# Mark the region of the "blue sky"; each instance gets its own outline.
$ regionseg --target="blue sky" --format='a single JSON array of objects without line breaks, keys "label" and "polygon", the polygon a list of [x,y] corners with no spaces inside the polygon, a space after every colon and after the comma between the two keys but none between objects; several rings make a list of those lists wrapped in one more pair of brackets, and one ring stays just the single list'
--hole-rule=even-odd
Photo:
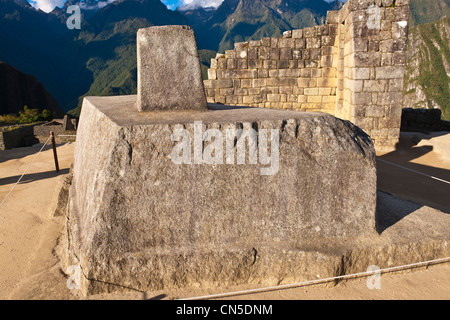
[{"label": "blue sky", "polygon": [[[174,10],[179,6],[184,4],[193,7],[203,6],[201,7],[213,6],[217,7],[224,0],[161,0],[169,9]],[[67,0],[28,0],[33,6],[42,10],[46,12],[50,12],[57,6],[62,7]],[[115,0],[110,0],[113,1]]]},{"label": "blue sky", "polygon": [[179,6],[181,1],[179,0],[164,0],[162,2],[170,9],[172,10],[177,9],[175,8]]},{"label": "blue sky", "polygon": [[[169,9],[174,10],[181,5],[185,5],[191,8],[204,7],[218,7],[224,0],[161,0]],[[55,6],[62,7],[67,0],[28,0],[33,6],[42,10],[48,12],[52,11],[55,7]],[[333,0],[324,0],[329,2]],[[110,0],[111,2],[116,0]]]}]

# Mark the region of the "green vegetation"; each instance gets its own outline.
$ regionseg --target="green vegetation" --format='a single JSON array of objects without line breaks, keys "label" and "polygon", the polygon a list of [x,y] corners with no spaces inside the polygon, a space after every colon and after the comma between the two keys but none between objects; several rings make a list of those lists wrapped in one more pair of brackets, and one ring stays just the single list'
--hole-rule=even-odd
[{"label": "green vegetation", "polygon": [[[324,24],[327,10],[338,10],[342,5],[341,1],[329,2],[314,0],[225,0],[216,11],[197,9],[186,12],[168,10],[160,0],[117,0],[98,11],[83,11],[84,18],[81,30],[68,30],[65,23],[69,15],[66,9],[68,5],[49,14],[35,10],[27,6],[22,6],[11,0],[0,0],[0,42],[2,46],[0,53],[0,59],[23,71],[36,77],[58,101],[64,111],[76,108],[68,113],[79,116],[83,97],[93,95],[97,96],[131,94],[135,94],[137,85],[136,66],[136,33],[139,28],[172,24],[180,25],[189,24],[195,29],[202,65],[202,75],[206,78],[210,60],[217,53],[233,48],[235,42],[260,39],[264,37],[280,37],[284,31]],[[428,29],[421,31],[429,37],[426,43],[427,51],[423,51],[423,61],[420,68],[420,80],[428,97],[448,110],[448,79],[444,75],[445,64],[439,55],[448,57],[448,40],[438,36],[435,30]],[[437,21],[445,15],[450,17],[450,0],[411,0],[411,26]],[[440,50],[434,47],[433,42],[439,45]],[[450,117],[445,110],[446,118]]]},{"label": "green vegetation", "polygon": [[19,115],[15,114],[0,115],[0,123],[5,124],[21,124],[38,122],[43,121],[49,121],[53,118],[52,114],[49,110],[45,109],[41,112],[37,109],[30,109],[26,106],[24,106],[24,110],[19,112]]},{"label": "green vegetation", "polygon": [[198,37],[199,44],[201,48],[216,50],[220,53],[234,48],[234,43],[250,40],[258,40],[264,37],[281,37],[284,31],[309,27],[324,23],[326,15],[328,10],[337,10],[342,6],[341,2],[336,1],[331,3],[315,0],[279,0],[275,1],[259,0],[226,0],[210,18],[202,25],[196,26],[196,33]]},{"label": "green vegetation", "polygon": [[[450,26],[450,18],[445,18],[436,23],[418,25],[411,33],[411,37],[419,37],[425,44],[418,50],[419,68],[418,77],[414,80],[422,87],[426,97],[426,103],[429,108],[438,105],[442,111],[442,118],[445,120],[450,120],[450,78],[448,77],[446,69],[450,69],[450,57],[449,40],[445,30]],[[407,68],[407,72],[412,72],[411,68]]]},{"label": "green vegetation", "polygon": [[211,59],[216,57],[216,52],[212,50],[199,50],[199,59],[201,64],[202,72],[203,79],[207,80],[208,78],[207,70],[209,69],[210,65]]},{"label": "green vegetation", "polygon": [[450,5],[448,0],[411,0],[411,4],[410,7],[411,11],[410,26],[428,23],[435,22],[445,16],[450,17]]}]

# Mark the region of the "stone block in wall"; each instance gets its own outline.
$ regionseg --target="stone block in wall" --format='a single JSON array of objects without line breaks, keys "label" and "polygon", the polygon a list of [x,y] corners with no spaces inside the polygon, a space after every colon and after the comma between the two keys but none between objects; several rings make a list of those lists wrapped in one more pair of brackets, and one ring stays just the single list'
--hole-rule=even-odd
[{"label": "stone block in wall", "polygon": [[335,45],[336,37],[334,36],[322,36],[321,39],[321,45],[324,46],[333,46]]},{"label": "stone block in wall", "polygon": [[377,67],[381,66],[381,52],[355,52],[354,55],[354,62],[356,66],[361,67]]},{"label": "stone block in wall", "polygon": [[294,39],[294,48],[297,49],[305,49],[306,47],[306,39],[302,38],[297,38],[299,39]]},{"label": "stone block in wall", "polygon": [[388,105],[392,105],[397,104],[403,100],[403,92],[385,92],[383,93],[378,93],[378,103],[388,106]]},{"label": "stone block in wall", "polygon": [[244,58],[240,58],[236,59],[236,68],[239,69],[247,69],[248,67],[248,59]]},{"label": "stone block in wall", "polygon": [[382,105],[370,105],[365,108],[365,116],[368,117],[374,117],[381,118],[385,116],[385,107]]},{"label": "stone block in wall", "polygon": [[303,31],[302,29],[298,29],[296,30],[292,30],[292,38],[296,39],[303,38]]},{"label": "stone block in wall", "polygon": [[287,38],[281,38],[283,39],[279,39],[278,47],[281,48],[290,48],[294,47],[295,39]]},{"label": "stone block in wall", "polygon": [[303,35],[305,38],[309,38],[314,37],[315,33],[315,31],[314,27],[308,27],[303,29]]},{"label": "stone block in wall", "polygon": [[387,91],[398,92],[399,92],[403,90],[403,86],[404,80],[402,79],[393,79],[389,80],[389,90]]},{"label": "stone block in wall", "polygon": [[375,69],[376,71],[376,79],[403,79],[404,73],[405,71],[404,66],[386,66],[384,67],[379,67]]},{"label": "stone block in wall", "polygon": [[280,51],[280,60],[289,60],[293,59],[293,57],[292,48],[290,47],[288,48],[281,48]]},{"label": "stone block in wall", "polygon": [[279,60],[280,58],[280,50],[277,48],[271,48],[270,51],[270,59],[273,60]]},{"label": "stone block in wall", "polygon": [[262,68],[263,63],[262,60],[256,59],[249,59],[248,62],[248,67],[249,69],[253,69],[257,70]]},{"label": "stone block in wall", "polygon": [[326,24],[338,24],[340,23],[339,18],[339,11],[335,10],[337,11],[328,11],[327,14],[326,20]]},{"label": "stone block in wall", "polygon": [[229,79],[223,79],[221,80],[204,80],[204,84],[205,88],[210,89],[230,88],[234,87],[233,86],[233,81]]},{"label": "stone block in wall", "polygon": [[321,47],[321,38],[319,37],[311,37],[306,39],[306,48],[309,49],[317,49]]},{"label": "stone block in wall", "polygon": [[322,54],[322,50],[319,48],[315,48],[317,49],[312,49],[309,51],[310,55],[310,59],[313,60],[321,60]]},{"label": "stone block in wall", "polygon": [[394,52],[392,58],[392,65],[397,65],[402,66],[402,67],[406,65],[406,51],[400,51],[398,52]]},{"label": "stone block in wall", "polygon": [[265,37],[261,39],[261,46],[266,47],[270,47],[271,45],[271,38],[267,37]]},{"label": "stone block in wall", "polygon": [[268,70],[262,69],[258,69],[258,78],[266,78],[270,75],[268,75]]},{"label": "stone block in wall", "polygon": [[229,59],[227,59],[224,57],[217,59],[217,69],[227,69],[227,63]]},{"label": "stone block in wall", "polygon": [[208,79],[213,80],[217,79],[217,70],[215,69],[208,69]]},{"label": "stone block in wall", "polygon": [[392,66],[393,64],[393,53],[381,53],[381,66],[383,67],[388,66]]},{"label": "stone block in wall", "polygon": [[228,59],[235,59],[236,57],[236,51],[234,50],[226,50],[225,53],[225,58]]},{"label": "stone block in wall", "polygon": [[389,90],[389,81],[387,80],[364,80],[363,83],[365,92],[378,92],[383,93]]},{"label": "stone block in wall", "polygon": [[265,87],[267,85],[267,81],[264,77],[263,79],[253,79],[253,85],[251,85],[255,88],[261,87]]},{"label": "stone block in wall", "polygon": [[329,35],[329,26],[326,24],[322,24],[324,25],[319,25],[315,27],[315,36],[321,38],[319,37],[323,36]]},{"label": "stone block in wall", "polygon": [[210,69],[217,69],[217,59],[213,58],[210,60]]},{"label": "stone block in wall", "polygon": [[258,59],[258,54],[259,50],[258,49],[260,48],[256,47],[250,47],[248,50],[248,59],[256,59],[254,60]]},{"label": "stone block in wall", "polygon": [[305,68],[318,68],[319,66],[319,62],[315,60],[306,60],[305,63]]},{"label": "stone block in wall", "polygon": [[277,63],[277,68],[280,69],[286,69],[290,68],[290,61],[288,60],[279,60]]},{"label": "stone block in wall", "polygon": [[267,81],[267,86],[272,86],[276,87],[285,86],[293,86],[297,85],[297,79],[295,78],[268,78]]},{"label": "stone block in wall", "polygon": [[[351,71],[351,79],[356,80],[369,80],[370,78],[370,69],[368,68],[353,68],[349,71]],[[383,79],[385,78],[381,78],[379,79]],[[383,71],[384,73],[384,70]]]},{"label": "stone block in wall", "polygon": [[330,24],[329,27],[329,35],[332,36],[336,36],[338,34],[339,26],[340,25],[334,24]]},{"label": "stone block in wall", "polygon": [[259,53],[258,55],[259,59],[265,60],[269,60],[270,58],[271,52],[270,47],[260,47],[259,49]]}]

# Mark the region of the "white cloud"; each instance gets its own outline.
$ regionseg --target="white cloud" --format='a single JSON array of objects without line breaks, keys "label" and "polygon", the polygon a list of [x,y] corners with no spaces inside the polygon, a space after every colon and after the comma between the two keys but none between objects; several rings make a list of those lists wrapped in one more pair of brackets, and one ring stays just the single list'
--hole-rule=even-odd
[{"label": "white cloud", "polygon": [[85,2],[81,2],[77,3],[78,7],[79,5],[81,9],[88,10],[95,10],[100,9],[113,2],[117,0],[104,0],[98,2],[94,5],[88,4]]},{"label": "white cloud", "polygon": [[51,12],[56,6],[61,7],[62,7],[66,0],[33,0],[29,2],[35,7],[45,12]]},{"label": "white cloud", "polygon": [[192,9],[196,9],[200,7],[206,8],[208,7],[212,7],[216,8],[220,6],[224,0],[182,0],[182,4],[180,8],[180,9],[187,10]]},{"label": "white cloud", "polygon": [[[51,12],[56,6],[61,7],[62,7],[67,0],[30,0],[29,2],[36,8],[37,8],[45,12]],[[81,1],[77,3],[76,3],[81,9],[86,10],[93,10],[100,9],[113,2],[117,0],[101,0],[99,1],[93,5],[91,3],[93,2],[89,2]]]}]

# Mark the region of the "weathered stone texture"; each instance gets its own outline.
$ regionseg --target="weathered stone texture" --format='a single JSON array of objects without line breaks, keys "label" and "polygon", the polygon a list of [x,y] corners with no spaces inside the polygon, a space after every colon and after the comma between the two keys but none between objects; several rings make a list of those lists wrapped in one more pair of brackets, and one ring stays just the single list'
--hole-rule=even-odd
[{"label": "weathered stone texture", "polygon": [[137,107],[139,111],[174,110],[186,109],[201,110],[206,110],[207,106],[196,42],[193,30],[188,26],[158,26],[138,30],[137,37],[138,92]]},{"label": "weathered stone texture", "polygon": [[35,137],[33,132],[35,125],[18,125],[16,126],[15,125],[8,127],[3,127],[0,133],[0,150],[10,149],[19,147],[30,146],[38,142],[38,141]]},{"label": "weathered stone texture", "polygon": [[[208,112],[180,111],[176,113],[138,113],[134,107],[136,96],[119,97],[85,98],[80,119],[75,155],[72,185],[70,189],[67,220],[69,264],[80,264],[83,271],[83,293],[94,293],[104,290],[105,285],[143,290],[151,290],[189,286],[211,286],[247,283],[266,283],[275,284],[285,277],[309,278],[320,268],[332,268],[332,264],[322,265],[322,253],[308,253],[311,244],[322,239],[335,239],[353,241],[376,234],[375,225],[376,190],[375,152],[370,138],[356,126],[327,114],[247,108],[216,107]],[[271,176],[260,175],[261,164],[206,164],[175,164],[171,159],[175,143],[170,139],[175,128],[186,128],[193,135],[193,121],[203,121],[203,130],[214,128],[225,134],[225,129],[278,129],[280,134],[279,171]]]}]

